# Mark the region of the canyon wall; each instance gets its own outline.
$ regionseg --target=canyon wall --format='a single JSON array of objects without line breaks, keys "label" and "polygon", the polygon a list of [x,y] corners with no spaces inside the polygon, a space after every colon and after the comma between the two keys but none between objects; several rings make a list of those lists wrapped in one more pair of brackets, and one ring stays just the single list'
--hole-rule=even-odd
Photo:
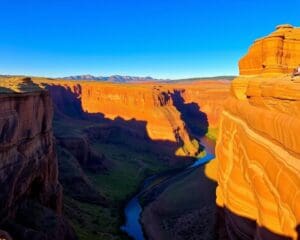
[{"label": "canyon wall", "polygon": [[48,92],[40,89],[37,85],[33,84],[29,78],[21,79],[14,79],[1,79],[0,84],[0,184],[1,188],[0,201],[0,227],[11,235],[13,239],[27,240],[28,239],[76,239],[72,229],[62,216],[62,188],[58,181],[58,166],[52,132],[52,103]]},{"label": "canyon wall", "polygon": [[300,62],[300,29],[286,25],[282,25],[272,34],[255,42],[246,56],[242,58],[239,65],[241,75],[232,82],[231,89],[231,95],[225,104],[225,108],[221,117],[219,134],[216,151],[218,162],[218,177],[217,202],[224,217],[229,239],[298,239],[300,218],[300,89],[300,78],[292,74],[293,70]]},{"label": "canyon wall", "polygon": [[[146,122],[146,129],[148,137],[154,141],[167,141],[176,143],[179,146],[176,155],[185,156],[196,156],[200,150],[196,139],[206,134],[209,127],[216,127],[223,103],[229,94],[229,83],[225,81],[207,81],[191,83],[177,83],[179,84],[161,83],[127,84],[116,84],[99,82],[69,81],[46,81],[52,96],[55,100],[58,108],[71,114],[81,115],[85,113],[94,115],[101,114],[107,119],[114,120],[121,118],[126,121],[132,120]],[[66,102],[65,96],[69,94],[74,94],[80,101],[82,112],[74,109],[74,101]]]},{"label": "canyon wall", "polygon": [[231,81],[225,80],[218,80],[214,81],[210,80],[211,81],[201,81],[197,82],[173,84],[172,87],[173,89],[177,89],[182,92],[182,97],[186,104],[195,103],[199,106],[201,112],[205,113],[207,117],[209,125],[209,128],[217,128],[219,123],[221,113],[223,109],[224,105],[224,101],[228,98],[229,94],[229,90]]},{"label": "canyon wall", "polygon": [[[196,156],[202,149],[198,142],[200,137],[206,134],[209,127],[216,127],[225,98],[229,96],[229,81],[200,81],[173,83],[116,84],[109,83],[85,81],[71,81],[36,79],[37,83],[48,90],[53,100],[54,106],[54,133],[57,140],[60,175],[60,181],[64,186],[66,197],[65,214],[69,217],[79,234],[85,233],[87,239],[97,238],[122,239],[128,239],[119,231],[119,225],[122,219],[116,206],[123,207],[128,198],[137,191],[138,184],[142,182],[144,178],[173,166],[177,168],[191,163],[195,159],[187,156]],[[198,198],[191,196],[194,204],[198,207]],[[91,213],[86,211],[85,204],[90,204]],[[208,186],[199,182],[195,188],[201,185],[204,189]],[[214,193],[214,183],[209,190]],[[206,231],[197,231],[196,236]],[[215,201],[208,201],[214,206]],[[95,224],[95,217],[99,221]],[[210,224],[212,230],[214,224]],[[214,194],[209,195],[214,198]]]}]

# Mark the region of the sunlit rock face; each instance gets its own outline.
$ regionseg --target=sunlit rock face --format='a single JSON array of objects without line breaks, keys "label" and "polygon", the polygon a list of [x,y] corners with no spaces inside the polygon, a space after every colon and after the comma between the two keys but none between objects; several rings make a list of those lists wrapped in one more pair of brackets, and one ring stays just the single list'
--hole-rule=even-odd
[{"label": "sunlit rock face", "polygon": [[[218,81],[205,81],[199,82],[192,84],[179,84],[181,89],[185,89],[182,93],[183,100],[187,103],[197,103],[199,107],[201,112],[204,112],[207,116],[210,129],[211,128],[217,128],[219,123],[221,113],[223,109],[224,101],[229,97],[229,91],[230,81],[216,80]],[[174,84],[174,88],[176,87]]]},{"label": "sunlit rock face", "polygon": [[[170,141],[178,144],[178,150],[175,155],[186,156],[196,156],[199,152],[199,145],[194,139],[200,137],[206,134],[209,127],[216,127],[222,109],[224,101],[229,95],[229,81],[208,81],[188,83],[155,83],[133,84],[116,84],[99,82],[71,81],[61,81],[48,82],[49,85],[62,87],[70,92],[70,94],[75,94],[80,101],[81,107],[84,112],[91,114],[103,114],[103,117],[113,120],[120,118],[127,120],[135,119],[137,121],[142,121],[146,123],[146,129],[148,137],[152,140],[157,141]],[[57,104],[61,107],[72,105],[72,103],[63,102],[62,94],[54,89],[51,93]],[[188,129],[194,126],[195,121],[199,127],[195,129]],[[60,105],[59,98],[62,101]]]},{"label": "sunlit rock face", "polygon": [[[184,128],[183,124],[180,120],[180,116],[173,105],[171,97],[169,93],[160,89],[159,87],[148,87],[129,85],[99,84],[94,85],[92,84],[82,84],[82,101],[83,109],[86,109],[90,113],[103,113],[107,118],[114,119],[117,117],[121,117],[127,120],[134,118],[137,120],[147,120],[147,131],[151,139],[158,140],[166,140],[177,141],[174,132],[178,127],[182,131]],[[170,121],[165,120],[169,117]],[[172,122],[171,118],[175,119]]]},{"label": "sunlit rock face", "polygon": [[239,64],[240,70],[240,74],[243,75],[259,74],[264,73],[289,73],[296,67],[300,64],[300,29],[292,27],[291,25],[286,24],[277,26],[276,31],[265,37],[257,40],[255,42],[250,48],[248,54],[240,60]]},{"label": "sunlit rock face", "polygon": [[272,34],[255,42],[247,55],[239,62],[241,76],[234,80],[231,86],[231,96],[226,103],[220,121],[220,131],[216,151],[218,162],[218,175],[217,202],[224,212],[229,239],[284,239],[288,237],[297,239],[300,220],[300,95],[300,78],[292,75],[293,70],[300,62],[300,29],[284,25],[280,27]]}]

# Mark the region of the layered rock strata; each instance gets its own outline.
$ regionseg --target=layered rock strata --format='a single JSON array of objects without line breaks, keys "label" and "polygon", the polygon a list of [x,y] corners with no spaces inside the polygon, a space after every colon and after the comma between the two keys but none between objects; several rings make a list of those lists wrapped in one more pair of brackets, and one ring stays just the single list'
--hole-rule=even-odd
[{"label": "layered rock strata", "polygon": [[239,65],[241,75],[245,75],[267,73],[290,73],[295,67],[299,66],[300,62],[300,40],[299,42],[300,34],[300,29],[294,27],[288,24],[286,24],[277,26],[276,31],[272,33],[266,37],[256,40],[249,50],[248,54],[240,60]]},{"label": "layered rock strata", "polygon": [[251,48],[246,56],[242,58],[239,65],[241,75],[232,82],[231,89],[231,96],[226,103],[221,118],[219,136],[216,151],[218,162],[218,176],[217,203],[223,209],[226,227],[230,239],[298,239],[300,218],[300,134],[300,78],[293,75],[294,68],[300,63],[300,29],[288,25],[278,26],[276,31],[267,37],[257,40]]},{"label": "layered rock strata", "polygon": [[40,89],[28,79],[13,79],[0,81],[0,185],[1,189],[0,200],[0,227],[5,230],[15,239],[75,239],[73,231],[62,216],[62,188],[58,181],[58,167],[52,132],[52,104],[49,95],[46,91]]},{"label": "layered rock strata", "polygon": [[[199,145],[193,140],[196,138],[207,133],[209,127],[216,127],[223,104],[229,93],[229,84],[225,81],[207,81],[191,83],[172,84],[160,83],[156,84],[152,83],[142,84],[117,84],[93,82],[85,82],[63,81],[60,80],[47,82],[49,90],[59,109],[65,113],[68,112],[70,116],[76,115],[81,116],[87,113],[94,116],[102,114],[104,118],[114,120],[121,118],[126,121],[132,120],[146,122],[146,129],[148,137],[154,141],[170,141],[178,144],[178,155],[193,156],[197,155],[199,151]],[[75,95],[79,102],[73,101],[67,101],[65,96],[69,94]],[[73,107],[77,104],[81,105],[81,112]],[[199,125],[197,130],[194,126]]]}]

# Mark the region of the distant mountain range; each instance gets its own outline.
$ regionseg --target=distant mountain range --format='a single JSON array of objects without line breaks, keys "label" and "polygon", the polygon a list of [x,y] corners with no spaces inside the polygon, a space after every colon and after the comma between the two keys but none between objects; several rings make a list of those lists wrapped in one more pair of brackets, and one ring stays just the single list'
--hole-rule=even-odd
[{"label": "distant mountain range", "polygon": [[88,74],[86,75],[78,75],[65,77],[62,79],[77,80],[88,80],[99,81],[116,82],[120,83],[135,82],[141,82],[158,81],[162,82],[177,81],[181,82],[182,81],[188,81],[209,80],[231,80],[235,78],[235,76],[225,76],[205,77],[194,78],[178,79],[173,79],[175,80],[167,79],[157,79],[150,77],[138,77],[128,76],[114,75],[106,77],[104,76],[95,76]]},{"label": "distant mountain range", "polygon": [[[59,78],[59,79],[85,81],[83,80],[90,81],[98,81],[115,82],[120,83],[141,82],[152,82],[156,81],[159,82],[188,82],[206,80],[231,80],[235,78],[235,76],[221,76],[209,77],[205,77],[178,79],[158,79],[154,78],[147,76],[149,77],[128,76],[114,75],[106,77],[104,76],[95,76],[88,74],[86,75],[77,75]],[[3,77],[27,77],[24,75],[25,76],[17,75],[8,75],[0,74],[0,78]],[[28,76],[31,77],[33,76]],[[48,78],[51,79],[53,78]]]},{"label": "distant mountain range", "polygon": [[62,79],[77,80],[90,80],[99,81],[116,82],[120,83],[133,82],[138,82],[155,81],[159,81],[162,79],[155,79],[151,77],[138,77],[128,76],[114,75],[106,77],[102,76],[95,76],[91,75],[87,74],[89,75],[80,75],[65,77]]}]

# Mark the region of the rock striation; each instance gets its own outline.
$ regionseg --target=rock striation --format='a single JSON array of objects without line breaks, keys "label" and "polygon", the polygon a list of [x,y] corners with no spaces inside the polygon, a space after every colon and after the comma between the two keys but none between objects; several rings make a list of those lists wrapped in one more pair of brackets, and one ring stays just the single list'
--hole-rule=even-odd
[{"label": "rock striation", "polygon": [[58,180],[58,166],[52,132],[52,103],[48,92],[42,90],[28,78],[23,79],[0,79],[0,186],[1,190],[0,199],[0,228],[6,231],[14,239],[76,239],[72,229],[64,219],[62,215],[62,188]]},{"label": "rock striation", "polygon": [[300,213],[299,203],[300,199],[300,98],[300,79],[292,74],[293,70],[300,62],[300,29],[287,25],[280,25],[275,32],[266,37],[256,41],[245,56],[240,61],[239,66],[241,75],[232,82],[231,89],[231,95],[226,103],[221,117],[219,135],[216,151],[218,162],[218,176],[217,203],[222,210],[229,239],[298,239],[299,235]]},{"label": "rock striation", "polygon": [[[199,146],[194,139],[207,133],[209,127],[216,127],[223,106],[223,102],[229,94],[229,81],[204,81],[192,83],[176,83],[178,84],[165,83],[121,84],[111,83],[95,82],[63,81],[59,80],[46,82],[53,98],[61,111],[65,113],[68,112],[70,116],[82,116],[87,113],[91,115],[103,114],[103,117],[111,120],[115,120],[121,118],[127,121],[133,120],[146,122],[146,128],[148,137],[154,141],[170,141],[178,144],[179,149],[177,155],[194,156],[199,153]],[[80,102],[73,101],[67,99],[66,95],[75,95]],[[199,127],[195,132],[193,121],[198,123]],[[81,111],[73,107],[77,104],[79,104]],[[203,130],[199,130],[202,126]],[[192,121],[185,121],[188,119]]]},{"label": "rock striation", "polygon": [[287,24],[277,26],[276,31],[272,33],[266,37],[256,40],[249,50],[248,54],[240,60],[239,65],[241,75],[246,75],[266,73],[287,73],[291,72],[294,68],[300,65],[300,29]]}]

